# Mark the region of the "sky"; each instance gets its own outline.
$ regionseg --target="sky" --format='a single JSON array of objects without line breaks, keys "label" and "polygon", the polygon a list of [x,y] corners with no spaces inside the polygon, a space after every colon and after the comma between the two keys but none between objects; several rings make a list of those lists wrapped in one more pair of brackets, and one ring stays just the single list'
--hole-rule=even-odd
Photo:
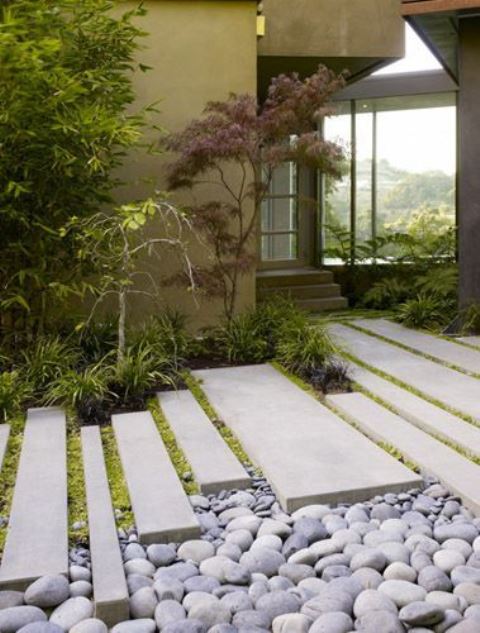
[{"label": "sky", "polygon": [[[394,166],[408,171],[417,172],[439,170],[452,175],[456,168],[456,115],[454,107],[439,107],[437,108],[382,112],[377,114],[378,128],[378,144],[377,149],[379,159],[385,158]],[[427,70],[442,69],[440,64],[412,29],[407,24],[406,35],[406,57],[375,73],[381,75]],[[368,114],[357,118],[357,142],[359,159],[368,158],[371,151],[371,126]],[[349,126],[348,117],[341,117],[327,121],[327,133],[330,138],[344,138]]]}]

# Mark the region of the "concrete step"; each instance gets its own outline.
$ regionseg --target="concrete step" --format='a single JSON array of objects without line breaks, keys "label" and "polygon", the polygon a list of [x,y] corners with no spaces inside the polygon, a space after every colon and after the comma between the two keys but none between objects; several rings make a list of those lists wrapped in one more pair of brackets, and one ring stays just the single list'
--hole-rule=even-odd
[{"label": "concrete step", "polygon": [[480,336],[470,336],[466,337],[459,337],[458,340],[463,343],[464,343],[473,347],[480,347]]},{"label": "concrete step", "polygon": [[444,339],[408,328],[396,323],[383,319],[361,319],[353,321],[353,324],[381,336],[404,345],[416,352],[423,353],[448,364],[453,365],[464,371],[480,375],[480,351],[475,350]]},{"label": "concrete step", "polygon": [[348,307],[348,300],[345,298],[340,296],[338,297],[320,299],[300,299],[295,301],[296,305],[303,310],[313,312],[320,312],[338,310],[343,309]]},{"label": "concrete step", "polygon": [[315,299],[335,297],[341,296],[341,289],[340,285],[332,283],[334,284],[316,284],[301,286],[300,285],[259,288],[258,295],[261,298],[266,298],[277,294],[295,299]]},{"label": "concrete step", "polygon": [[396,385],[363,368],[355,366],[352,373],[354,381],[397,411],[399,415],[419,428],[460,448],[467,453],[480,458],[480,428],[466,422],[460,418]]},{"label": "concrete step", "polygon": [[275,287],[315,285],[322,284],[328,284],[333,283],[333,273],[330,271],[321,270],[313,268],[303,268],[299,269],[287,269],[267,271],[258,271],[256,275],[257,284],[257,288]]},{"label": "concrete step", "polygon": [[418,355],[399,348],[367,334],[363,333],[341,324],[333,324],[328,328],[332,335],[344,349],[361,362],[379,370],[415,389],[430,398],[455,411],[471,417],[480,423],[480,383],[478,379],[464,374]]},{"label": "concrete step", "polygon": [[165,416],[180,446],[192,468],[195,479],[201,490],[204,494],[217,493],[223,489],[246,488],[250,486],[251,480],[246,471],[227,445],[203,410],[190,392],[185,390],[158,393],[158,400]]},{"label": "concrete step", "polygon": [[124,472],[140,540],[143,543],[178,542],[200,536],[200,526],[173,466],[150,412],[138,412],[121,414],[112,416],[112,423]]},{"label": "concrete step", "polygon": [[65,414],[59,408],[49,408],[28,409],[27,418],[10,515],[6,540],[0,572],[0,586],[21,590],[40,576],[51,574],[67,574],[68,570],[67,470],[66,459],[66,425]]},{"label": "concrete step", "polygon": [[92,568],[95,615],[110,627],[129,618],[129,597],[118,538],[106,470],[99,426],[90,426],[81,428],[81,437],[89,526],[89,539]]},{"label": "concrete step", "polygon": [[480,467],[447,446],[362,394],[358,393],[343,394],[327,396],[327,402],[375,441],[384,442],[394,447],[407,458],[419,466],[423,472],[434,475],[453,493],[461,497],[465,505],[478,515],[480,511]]},{"label": "concrete step", "polygon": [[3,423],[5,424],[0,424],[0,470],[1,470],[6,453],[9,438],[10,434],[10,425]]},{"label": "concrete step", "polygon": [[213,407],[238,438],[251,458],[263,471],[276,493],[284,509],[290,512],[310,503],[354,502],[367,499],[380,492],[405,490],[420,483],[420,478],[368,440],[270,365],[249,366],[195,371],[194,376],[202,382],[202,387]]}]

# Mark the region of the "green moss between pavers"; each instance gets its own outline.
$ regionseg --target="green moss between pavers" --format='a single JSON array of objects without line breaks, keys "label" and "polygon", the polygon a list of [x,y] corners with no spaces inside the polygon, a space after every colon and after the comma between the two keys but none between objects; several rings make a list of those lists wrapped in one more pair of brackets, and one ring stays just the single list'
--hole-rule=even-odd
[{"label": "green moss between pavers", "polygon": [[122,515],[120,518],[116,517],[117,526],[123,528],[130,528],[134,523],[134,519],[127,487],[117,448],[113,430],[110,426],[105,426],[100,430],[108,479],[113,508],[121,511]]},{"label": "green moss between pavers", "polygon": [[278,362],[273,360],[270,364],[278,371],[292,382],[297,386],[314,397],[319,400],[324,400],[324,394],[316,390],[312,386],[297,375],[291,372]]},{"label": "green moss between pavers", "polygon": [[[88,540],[88,519],[86,497],[84,474],[80,432],[78,423],[72,416],[68,416],[67,429],[67,471],[68,493],[68,515],[69,537],[71,543]],[[85,523],[85,527],[77,530],[72,530],[72,525],[77,522]]]},{"label": "green moss between pavers", "polygon": [[[190,495],[199,493],[199,488],[193,477],[192,469],[183,452],[177,442],[174,434],[163,413],[157,400],[153,398],[148,402],[148,407],[151,413],[167,450],[171,461],[181,482],[186,493]],[[185,476],[189,473],[191,479],[187,480]]]},{"label": "green moss between pavers", "polygon": [[[19,415],[7,421],[10,426],[10,433],[0,478],[0,515],[8,519],[10,512],[18,465],[21,449],[26,418],[25,415]],[[0,553],[3,553],[7,530],[7,525],[3,525],[0,529]]]},{"label": "green moss between pavers", "polygon": [[[214,425],[230,449],[241,463],[245,465],[253,466],[252,462],[248,456],[241,443],[231,430],[220,420],[218,415],[208,400],[201,387],[201,383],[189,372],[184,372],[182,375],[183,380],[195,398]],[[260,470],[256,467],[256,472],[260,474]]]}]

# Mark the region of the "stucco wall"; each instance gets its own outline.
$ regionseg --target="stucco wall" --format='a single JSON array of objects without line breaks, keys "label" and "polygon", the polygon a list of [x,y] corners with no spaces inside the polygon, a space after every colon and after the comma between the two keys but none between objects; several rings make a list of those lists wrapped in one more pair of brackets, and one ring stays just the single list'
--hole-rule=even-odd
[{"label": "stucco wall", "polygon": [[[224,99],[232,92],[256,94],[256,2],[249,0],[232,2],[215,0],[146,0],[147,16],[139,20],[139,24],[149,35],[142,40],[142,48],[138,54],[142,63],[153,68],[148,73],[138,73],[134,79],[138,106],[158,102],[160,113],[154,121],[170,131],[178,130],[201,113],[207,101]],[[120,189],[117,196],[123,201],[147,196],[153,186],[143,181],[154,177],[162,189],[165,157],[138,155],[130,156],[119,175],[130,184]],[[192,328],[214,323],[221,312],[220,302],[198,298],[199,306],[184,289],[170,288],[161,291],[166,303],[188,314]],[[255,271],[242,281],[240,293],[240,309],[252,305],[255,300]],[[194,261],[204,263],[208,256],[206,248],[190,235],[189,250]],[[164,273],[174,273],[176,268],[174,260],[167,256],[151,269],[154,276]],[[131,307],[138,318],[143,318],[153,307],[148,299],[136,298]],[[202,189],[197,192],[197,196],[208,198],[213,191]],[[188,200],[188,195],[182,194],[175,197],[178,202]]]},{"label": "stucco wall", "polygon": [[403,55],[403,21],[401,17],[401,0],[294,0],[263,0],[264,12],[266,19],[266,34],[259,44],[259,54],[263,56],[308,57],[395,57]]}]

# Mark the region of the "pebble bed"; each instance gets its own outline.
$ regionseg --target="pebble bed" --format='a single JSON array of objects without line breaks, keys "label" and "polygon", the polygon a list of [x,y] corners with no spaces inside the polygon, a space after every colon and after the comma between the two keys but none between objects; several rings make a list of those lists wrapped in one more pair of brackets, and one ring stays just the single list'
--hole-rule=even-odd
[{"label": "pebble bed", "polygon": [[[113,626],[112,633],[267,633],[348,633],[356,631],[367,633],[445,633],[480,633],[480,518],[476,518],[440,484],[426,480],[424,490],[378,496],[368,502],[335,506],[310,505],[289,515],[283,512],[266,480],[253,475],[251,490],[223,492],[216,496],[195,495],[190,498],[203,529],[202,539],[177,544],[140,545],[135,529],[118,531],[129,591],[131,619]],[[88,548],[78,547],[71,551],[70,579],[50,575],[33,582],[25,592],[0,591],[0,633],[107,633],[107,625],[93,617],[92,589]]]}]

